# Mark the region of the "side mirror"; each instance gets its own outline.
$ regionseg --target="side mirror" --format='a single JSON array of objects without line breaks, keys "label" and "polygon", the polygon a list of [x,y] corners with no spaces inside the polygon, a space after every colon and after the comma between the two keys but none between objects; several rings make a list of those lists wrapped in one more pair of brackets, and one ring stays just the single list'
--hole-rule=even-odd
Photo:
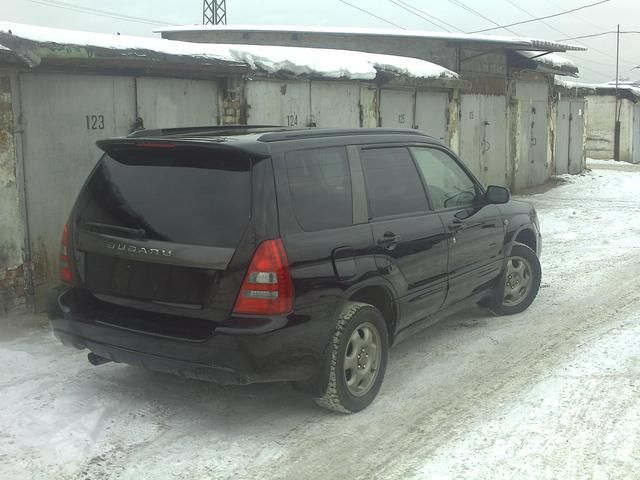
[{"label": "side mirror", "polygon": [[489,204],[504,204],[510,201],[511,196],[510,191],[508,188],[500,186],[491,185],[487,187],[485,197]]}]

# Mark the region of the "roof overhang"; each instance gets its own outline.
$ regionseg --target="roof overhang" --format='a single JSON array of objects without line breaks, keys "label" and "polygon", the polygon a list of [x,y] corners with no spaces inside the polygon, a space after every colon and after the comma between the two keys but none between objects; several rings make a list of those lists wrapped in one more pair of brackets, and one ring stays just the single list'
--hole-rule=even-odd
[{"label": "roof overhang", "polygon": [[[580,51],[586,50],[584,47],[540,39],[492,35],[434,32],[414,30],[386,29],[371,29],[348,27],[344,28],[333,27],[290,26],[222,25],[210,26],[195,25],[189,26],[166,27],[157,30],[163,38],[179,40],[225,43],[219,40],[227,33],[257,34],[273,36],[280,36],[289,35],[294,40],[305,35],[321,35],[334,37],[339,36],[351,39],[359,38],[383,37],[387,39],[401,38],[427,42],[444,42],[462,47],[495,49],[499,47],[509,50],[526,50],[560,52],[575,50]],[[194,40],[194,34],[198,34],[199,40]]]}]

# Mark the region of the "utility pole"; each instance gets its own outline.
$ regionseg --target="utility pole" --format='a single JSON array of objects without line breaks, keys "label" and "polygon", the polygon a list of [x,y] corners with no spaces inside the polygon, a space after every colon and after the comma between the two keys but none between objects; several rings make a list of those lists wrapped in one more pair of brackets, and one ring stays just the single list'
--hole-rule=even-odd
[{"label": "utility pole", "polygon": [[226,25],[227,21],[226,16],[226,0],[203,0],[203,25],[211,24],[214,25]]},{"label": "utility pole", "polygon": [[619,58],[620,36],[620,26],[618,23],[617,28],[617,37],[616,60],[616,70],[615,91],[614,134],[614,160],[619,161],[620,159],[620,114],[619,110],[621,106],[618,98],[619,80]]}]

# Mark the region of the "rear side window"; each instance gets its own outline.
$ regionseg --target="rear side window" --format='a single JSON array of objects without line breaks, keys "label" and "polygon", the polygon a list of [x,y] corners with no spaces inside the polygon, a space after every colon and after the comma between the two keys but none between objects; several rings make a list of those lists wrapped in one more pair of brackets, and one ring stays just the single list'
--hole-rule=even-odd
[{"label": "rear side window", "polygon": [[296,151],[288,153],[285,157],[288,181],[294,213],[299,225],[306,231],[316,231],[353,225],[352,188],[347,155],[345,147],[328,148]]},{"label": "rear side window", "polygon": [[368,149],[361,151],[360,155],[365,178],[370,211],[369,214],[372,218],[426,211],[428,207],[425,191],[417,169],[407,149],[403,147],[386,148]]},{"label": "rear side window", "polygon": [[169,149],[151,148],[137,148],[117,151],[103,157],[94,171],[80,197],[78,215],[78,227],[108,233],[112,230],[118,233],[120,227],[139,230],[144,238],[184,244],[224,247],[236,247],[251,217],[251,170],[249,158],[233,152],[187,147]]}]

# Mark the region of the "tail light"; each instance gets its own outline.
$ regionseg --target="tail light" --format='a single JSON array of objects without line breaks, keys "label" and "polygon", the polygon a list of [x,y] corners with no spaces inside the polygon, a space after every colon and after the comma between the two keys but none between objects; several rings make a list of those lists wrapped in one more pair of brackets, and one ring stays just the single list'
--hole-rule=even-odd
[{"label": "tail light", "polygon": [[60,260],[60,280],[65,283],[70,284],[72,283],[73,277],[69,253],[69,239],[68,226],[69,225],[65,224],[63,230],[61,241]]},{"label": "tail light", "polygon": [[233,312],[237,314],[264,315],[279,315],[291,312],[293,307],[293,285],[290,273],[288,261],[281,239],[263,241],[256,249],[236,300]]}]

